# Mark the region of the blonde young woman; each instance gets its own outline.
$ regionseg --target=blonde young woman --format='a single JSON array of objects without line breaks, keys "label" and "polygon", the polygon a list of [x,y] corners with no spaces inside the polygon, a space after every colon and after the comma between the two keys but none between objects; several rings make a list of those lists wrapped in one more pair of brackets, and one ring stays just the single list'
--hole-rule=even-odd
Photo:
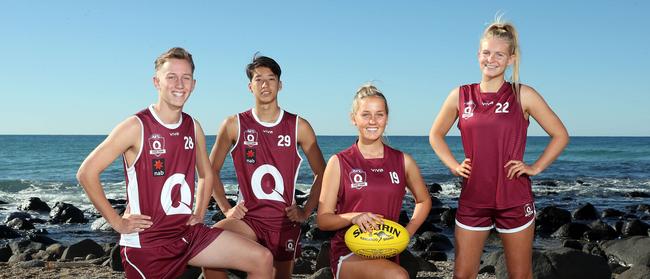
[{"label": "blonde young woman", "polygon": [[353,123],[358,129],[358,139],[355,144],[330,158],[324,173],[317,218],[319,228],[323,230],[337,230],[336,234],[331,241],[330,260],[332,271],[336,278],[408,278],[408,273],[398,263],[398,259],[368,259],[352,254],[344,242],[344,234],[348,227],[354,224],[359,225],[362,231],[368,231],[382,222],[381,218],[397,221],[401,210],[406,187],[414,195],[415,206],[412,218],[405,228],[412,236],[426,218],[431,206],[431,201],[418,167],[412,157],[385,144],[381,138],[388,120],[388,106],[384,95],[373,85],[365,85],[359,89],[354,99],[351,117]]},{"label": "blonde young woman", "polygon": [[[498,20],[486,28],[480,41],[478,59],[482,77],[480,83],[463,85],[451,91],[434,122],[430,132],[430,143],[436,154],[454,175],[463,177],[462,189],[456,215],[455,240],[455,263],[454,278],[476,278],[485,241],[491,229],[496,227],[503,243],[509,278],[532,278],[532,248],[534,233],[535,210],[530,177],[539,174],[558,157],[568,142],[568,134],[561,121],[535,89],[520,83],[518,74],[520,55],[517,32],[512,24]],[[531,115],[552,138],[541,155],[532,165],[523,162],[529,119]],[[466,159],[459,163],[453,156],[445,140],[446,135],[457,118]],[[505,71],[512,65],[512,78],[510,82],[505,81]]]}]

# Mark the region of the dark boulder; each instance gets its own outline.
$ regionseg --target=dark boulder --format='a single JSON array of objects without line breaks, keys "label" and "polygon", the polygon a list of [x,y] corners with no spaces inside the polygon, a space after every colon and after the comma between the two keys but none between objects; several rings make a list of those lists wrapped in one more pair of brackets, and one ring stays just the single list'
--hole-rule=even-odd
[{"label": "dark boulder", "polygon": [[588,226],[592,229],[584,233],[584,239],[591,241],[610,240],[616,238],[618,234],[615,229],[606,223],[599,220],[593,222]]},{"label": "dark boulder", "polygon": [[635,198],[646,198],[650,197],[650,193],[646,192],[637,191],[633,191],[625,194],[626,197]]},{"label": "dark boulder", "polygon": [[13,254],[12,249],[6,246],[0,248],[0,262],[7,262]]},{"label": "dark boulder", "polygon": [[6,225],[13,229],[18,230],[30,230],[35,229],[34,225],[30,221],[22,219],[16,218],[13,219],[6,223]]},{"label": "dark boulder", "polygon": [[19,210],[30,211],[42,212],[47,213],[51,210],[49,206],[39,198],[37,197],[31,197],[27,200],[23,201],[23,202],[18,208]]},{"label": "dark boulder", "polygon": [[85,239],[77,243],[70,245],[63,253],[61,257],[64,260],[72,260],[79,257],[86,258],[90,254],[96,255],[94,257],[99,257],[104,256],[104,249],[98,244],[94,241],[90,239]]},{"label": "dark boulder", "polygon": [[82,211],[76,207],[70,204],[62,202],[57,202],[54,207],[50,212],[50,223],[54,224],[67,223],[86,223],[87,221]]},{"label": "dark boulder", "polygon": [[122,264],[122,260],[120,250],[120,245],[116,245],[111,249],[110,254],[110,266],[112,270],[117,271],[124,271],[123,265]]},{"label": "dark boulder", "polygon": [[319,270],[326,267],[329,268],[330,266],[330,256],[329,258],[330,250],[330,242],[326,241],[322,243],[322,244],[318,254],[316,258],[315,270]]},{"label": "dark boulder", "polygon": [[540,211],[536,217],[536,230],[541,233],[548,235],[556,231],[563,225],[567,223],[571,222],[571,215],[569,211],[559,208],[555,206],[547,206]]},{"label": "dark boulder", "polygon": [[632,265],[650,265],[650,237],[646,236],[634,236],[627,238],[601,242],[600,246],[607,256],[608,258],[625,266]]},{"label": "dark boulder", "polygon": [[446,226],[452,228],[456,227],[455,226],[455,217],[457,209],[455,208],[451,208],[446,210],[441,214],[441,223]]},{"label": "dark boulder", "polygon": [[596,208],[590,203],[586,203],[586,204],[577,209],[573,212],[573,218],[576,220],[595,220],[599,219],[599,214]]},{"label": "dark boulder", "polygon": [[650,279],[650,266],[636,265],[623,272],[617,277],[615,278],[620,279]]},{"label": "dark boulder", "polygon": [[603,218],[612,218],[624,216],[626,214],[623,212],[615,209],[609,208],[602,211],[601,216]]},{"label": "dark boulder", "polygon": [[590,227],[584,224],[580,223],[571,222],[563,225],[555,232],[550,236],[557,238],[566,239],[564,238],[574,239],[578,239],[582,238],[585,232],[590,230]]},{"label": "dark boulder", "polygon": [[635,236],[648,236],[648,230],[650,227],[648,224],[637,219],[629,221],[628,221],[623,224],[622,229],[622,234],[624,237]]}]

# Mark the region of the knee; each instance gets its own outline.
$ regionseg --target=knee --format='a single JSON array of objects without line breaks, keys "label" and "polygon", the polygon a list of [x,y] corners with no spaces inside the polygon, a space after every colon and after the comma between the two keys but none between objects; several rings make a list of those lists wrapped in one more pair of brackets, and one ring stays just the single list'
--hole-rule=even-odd
[{"label": "knee", "polygon": [[477,277],[477,274],[473,272],[460,270],[454,270],[454,273],[453,278],[456,279],[472,279]]},{"label": "knee", "polygon": [[257,254],[255,258],[258,260],[259,267],[262,267],[263,269],[267,269],[271,270],[273,267],[273,256],[271,252],[267,249],[265,248],[261,248],[259,252]]}]

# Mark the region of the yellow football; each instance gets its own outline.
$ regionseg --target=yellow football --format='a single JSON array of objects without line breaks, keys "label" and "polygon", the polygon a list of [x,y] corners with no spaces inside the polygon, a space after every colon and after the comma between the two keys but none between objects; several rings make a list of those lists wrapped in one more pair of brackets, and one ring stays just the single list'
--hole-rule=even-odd
[{"label": "yellow football", "polygon": [[363,233],[357,225],[352,225],[347,231],[345,235],[345,242],[347,246],[354,254],[368,258],[376,259],[379,258],[390,258],[402,252],[408,245],[410,238],[408,231],[401,225],[391,220],[383,219],[384,223],[379,225],[379,227],[371,232]]}]

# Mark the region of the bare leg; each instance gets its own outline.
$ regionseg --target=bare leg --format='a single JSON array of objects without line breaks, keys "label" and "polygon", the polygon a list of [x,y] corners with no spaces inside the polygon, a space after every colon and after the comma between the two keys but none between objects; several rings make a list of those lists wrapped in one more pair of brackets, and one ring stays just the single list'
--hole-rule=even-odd
[{"label": "bare leg", "polygon": [[504,252],[509,279],[533,279],[532,266],[532,249],[534,237],[534,222],[530,226],[523,230],[515,233],[502,233],[500,234],[504,247]]},{"label": "bare leg", "polygon": [[489,230],[481,231],[477,231],[467,230],[457,226],[455,228],[455,255],[454,278],[457,279],[476,278],[478,274],[480,264],[480,260],[486,240],[490,232]]},{"label": "bare leg", "polygon": [[[216,227],[239,234],[241,236],[256,242],[257,238],[253,230],[244,222],[240,220],[236,219],[224,219],[219,222],[212,227]],[[204,268],[203,271],[204,277],[207,279],[227,279],[227,274],[224,269],[212,269]]]},{"label": "bare leg", "polygon": [[346,259],[345,259],[341,265],[339,272],[339,279],[347,279],[351,278],[355,279],[360,278],[366,278],[373,279],[377,278],[382,279],[408,279],[409,276],[406,270],[399,265],[392,261],[384,259],[366,259],[356,255],[353,255]]},{"label": "bare leg", "polygon": [[199,266],[209,268],[229,268],[241,270],[248,273],[248,278],[272,278],[273,270],[271,253],[266,248],[251,240],[232,232],[224,231],[215,240],[187,263],[194,266]]}]

